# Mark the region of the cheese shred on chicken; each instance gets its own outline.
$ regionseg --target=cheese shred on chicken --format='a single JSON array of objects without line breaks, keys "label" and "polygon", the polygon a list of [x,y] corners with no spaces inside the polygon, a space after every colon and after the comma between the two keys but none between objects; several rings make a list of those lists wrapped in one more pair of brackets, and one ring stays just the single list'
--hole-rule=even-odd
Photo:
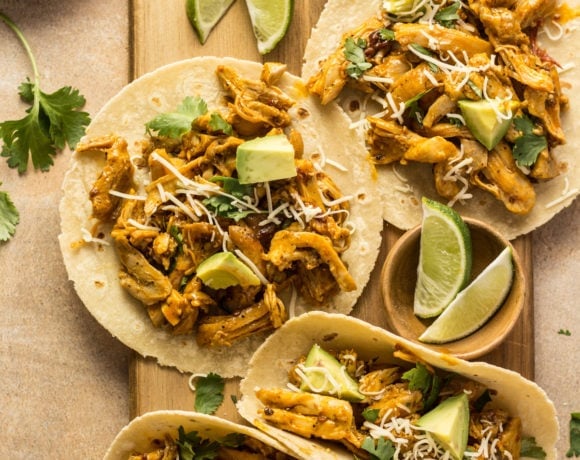
[{"label": "cheese shred on chicken", "polygon": [[[371,159],[376,165],[416,162],[433,165],[434,185],[439,196],[450,204],[470,199],[474,188],[482,189],[497,199],[513,214],[527,215],[536,203],[534,183],[560,176],[564,168],[554,156],[554,148],[566,142],[559,115],[569,102],[568,97],[562,94],[559,75],[568,63],[556,63],[539,45],[536,39],[539,31],[553,40],[565,39],[568,30],[553,19],[557,14],[557,2],[550,0],[531,2],[519,0],[498,4],[481,0],[417,0],[408,2],[385,0],[380,11],[354,29],[345,31],[334,52],[321,61],[317,72],[308,81],[308,90],[326,104],[341,96],[342,89],[349,87],[360,93],[360,113],[350,127],[364,133]],[[511,126],[496,146],[489,150],[477,141],[477,137],[467,126],[457,103],[462,100],[490,102],[498,122],[511,121]],[[546,147],[541,151],[525,151],[520,120],[531,123],[534,135],[544,137]],[[450,176],[451,160],[457,157],[461,149],[465,158],[473,158],[470,168],[456,169]],[[376,102],[375,107],[367,106],[367,100]],[[364,55],[364,61],[349,58]],[[351,91],[348,107],[353,106]]]},{"label": "cheese shred on chicken", "polygon": [[[338,292],[356,290],[356,284],[341,256],[350,246],[353,224],[349,221],[351,196],[344,196],[329,176],[317,165],[302,156],[300,133],[291,127],[290,108],[297,103],[265,77],[275,71],[265,64],[264,80],[245,80],[230,66],[219,66],[215,72],[231,103],[195,118],[190,129],[176,139],[152,133],[141,144],[141,153],[130,159],[126,140],[113,136],[88,140],[76,146],[79,154],[105,155],[106,162],[90,193],[94,217],[98,223],[92,233],[101,232],[105,225],[111,225],[110,238],[97,238],[83,229],[83,242],[96,244],[111,239],[121,263],[119,281],[124,289],[143,304],[153,324],[174,334],[195,334],[197,344],[210,347],[227,346],[247,336],[280,327],[294,311],[297,291],[311,306],[326,306]],[[236,148],[246,140],[269,135],[286,135],[295,148],[296,177],[245,185],[237,180]],[[259,283],[242,280],[224,288],[209,287],[196,275],[199,264],[219,252],[231,252]],[[231,131],[211,125],[216,116],[231,127]],[[285,290],[291,293],[288,307],[281,299]],[[149,173],[146,182],[141,178],[144,172]],[[318,152],[307,152],[316,158]],[[139,165],[139,177],[135,165]]]}]

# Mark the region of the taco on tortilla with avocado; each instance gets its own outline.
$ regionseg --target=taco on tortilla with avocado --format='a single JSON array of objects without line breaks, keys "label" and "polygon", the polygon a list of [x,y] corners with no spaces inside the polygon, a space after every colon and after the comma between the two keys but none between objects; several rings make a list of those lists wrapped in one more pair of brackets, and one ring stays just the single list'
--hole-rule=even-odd
[{"label": "taco on tortilla with avocado", "polygon": [[562,7],[552,0],[533,2],[517,1],[499,5],[473,0],[462,2],[454,0],[373,0],[357,3],[346,0],[328,0],[306,48],[302,76],[308,80],[308,89],[324,103],[337,100],[353,120],[351,127],[365,139],[370,157],[377,168],[385,220],[401,229],[408,229],[420,223],[422,196],[454,206],[462,215],[486,220],[510,239],[529,232],[546,222],[575,199],[580,190],[580,163],[575,147],[580,116],[580,106],[573,96],[578,93],[580,78],[575,49],[580,32]]},{"label": "taco on tortilla with avocado", "polygon": [[[285,447],[274,439],[256,429],[228,421],[215,416],[194,412],[174,410],[160,410],[147,413],[134,419],[120,431],[111,444],[103,460],[135,460],[154,459],[173,460],[190,458],[225,459],[285,460],[293,458]],[[193,453],[199,456],[193,457]]]},{"label": "taco on tortilla with avocado", "polygon": [[368,280],[378,254],[382,224],[376,186],[363,144],[348,127],[348,119],[336,105],[322,106],[306,92],[303,81],[289,74],[282,64],[260,64],[232,59],[204,57],[175,63],[155,71],[128,85],[103,108],[88,128],[86,137],[78,145],[62,187],[60,244],[69,276],[81,300],[98,321],[118,339],[144,356],[155,356],[161,364],[192,372],[215,372],[224,377],[243,375],[251,355],[267,334],[293,316],[312,309],[349,313]]},{"label": "taco on tortilla with avocado", "polygon": [[[247,420],[285,445],[301,458],[334,459],[368,458],[427,459],[515,459],[526,456],[530,448],[544,451],[547,459],[557,459],[555,447],[558,436],[558,423],[554,406],[540,387],[515,372],[481,362],[469,362],[425,348],[358,319],[344,315],[312,312],[290,320],[267,339],[254,355],[240,387],[242,396],[237,405],[240,414]],[[319,447],[315,455],[308,457],[313,444]]]}]

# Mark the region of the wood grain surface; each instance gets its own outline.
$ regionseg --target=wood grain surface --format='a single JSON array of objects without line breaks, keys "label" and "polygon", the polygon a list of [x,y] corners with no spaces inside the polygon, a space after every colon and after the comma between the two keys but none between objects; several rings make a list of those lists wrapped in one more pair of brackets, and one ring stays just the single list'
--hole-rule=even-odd
[{"label": "wood grain surface", "polygon": [[[213,31],[204,45],[200,45],[187,19],[184,0],[133,0],[131,4],[131,34],[132,78],[136,78],[163,65],[179,60],[202,55],[227,56],[258,61],[277,61],[286,63],[291,72],[299,75],[302,63],[302,56],[311,29],[315,24],[324,5],[324,0],[295,0],[295,11],[291,25],[285,37],[273,52],[261,57],[257,51],[249,17],[243,0],[237,0]],[[143,358],[135,354],[130,365],[131,418],[152,410],[163,409],[193,410],[194,396],[188,385],[189,376],[172,369],[158,366],[155,360]],[[501,346],[481,359],[514,370],[532,380],[534,376],[534,332],[533,317],[531,236],[520,237],[513,243],[523,262],[529,286],[522,315],[508,338]],[[381,251],[370,280],[354,310],[353,315],[379,326],[386,327],[386,320],[379,285],[380,271],[388,250],[401,235],[401,231],[385,223]],[[232,378],[226,385],[227,396],[217,415],[236,421],[241,421],[229,396],[237,393],[237,380]]]}]

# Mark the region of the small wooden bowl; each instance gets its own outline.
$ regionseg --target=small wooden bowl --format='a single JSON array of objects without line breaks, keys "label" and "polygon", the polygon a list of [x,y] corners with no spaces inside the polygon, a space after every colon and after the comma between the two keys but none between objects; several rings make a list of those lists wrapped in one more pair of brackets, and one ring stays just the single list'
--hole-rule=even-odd
[{"label": "small wooden bowl", "polygon": [[[512,245],[512,251],[515,274],[511,290],[503,304],[494,315],[480,328],[468,336],[445,344],[427,344],[417,339],[434,319],[422,319],[416,316],[413,311],[414,292],[417,279],[417,270],[419,257],[421,225],[406,231],[390,250],[384,263],[381,275],[383,300],[387,313],[387,320],[392,331],[403,337],[440,352],[450,354],[463,359],[474,359],[490,351],[504,340],[518,319],[523,307],[526,289],[526,282],[520,258]],[[464,218],[471,232],[473,261],[471,279],[472,280],[511,243],[497,231],[483,222],[469,218]]]}]

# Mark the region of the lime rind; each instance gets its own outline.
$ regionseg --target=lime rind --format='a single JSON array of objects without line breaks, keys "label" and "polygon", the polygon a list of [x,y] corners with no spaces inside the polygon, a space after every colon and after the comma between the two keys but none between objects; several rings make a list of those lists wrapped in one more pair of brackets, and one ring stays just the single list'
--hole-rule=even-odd
[{"label": "lime rind", "polygon": [[273,50],[286,34],[292,18],[294,9],[294,0],[245,0],[250,17],[254,34],[256,38],[258,50],[261,55],[265,55]]},{"label": "lime rind", "polygon": [[226,13],[235,0],[187,0],[186,5],[186,13],[189,20],[201,43],[205,43],[211,31]]},{"label": "lime rind", "polygon": [[474,332],[489,320],[503,304],[511,289],[514,277],[514,268],[511,248],[508,246],[464,289],[456,297],[440,316],[424,331],[419,340],[428,343],[445,343],[460,339]]},{"label": "lime rind", "polygon": [[437,316],[448,306],[462,288],[469,282],[472,261],[471,240],[469,228],[458,213],[451,208],[435,201],[423,197],[423,214],[419,261],[414,299],[414,313],[421,318],[429,318]]}]

